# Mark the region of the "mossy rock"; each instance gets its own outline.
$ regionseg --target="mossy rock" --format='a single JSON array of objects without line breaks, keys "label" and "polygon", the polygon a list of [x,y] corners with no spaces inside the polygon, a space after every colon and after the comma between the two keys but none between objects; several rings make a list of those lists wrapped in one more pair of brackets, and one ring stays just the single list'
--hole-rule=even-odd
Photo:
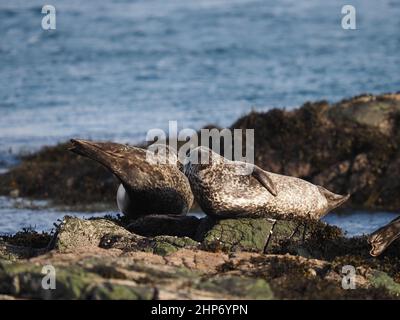
[{"label": "mossy rock", "polygon": [[265,219],[257,219],[243,218],[241,219],[227,219],[219,220],[205,235],[202,245],[204,249],[212,251],[220,250],[228,252],[231,251],[252,251],[261,252],[263,251],[268,237],[273,224]]},{"label": "mossy rock", "polygon": [[230,295],[248,299],[267,300],[273,299],[274,295],[268,283],[263,279],[259,279],[246,277],[236,276],[220,276],[198,283],[197,288],[202,290],[223,293]]},{"label": "mossy rock", "polygon": [[335,226],[331,226],[323,222],[317,220],[299,221],[281,220],[276,223],[266,249],[266,253],[280,254],[284,254],[288,253],[301,256],[308,258],[331,259],[335,257],[335,254],[346,253],[350,240],[344,237],[342,230]]},{"label": "mossy rock", "polygon": [[106,235],[130,236],[131,233],[114,222],[104,219],[85,220],[73,217],[65,216],[54,237],[52,242],[55,249],[56,249],[60,252],[70,252],[89,247],[98,247],[102,238]]},{"label": "mossy rock", "polygon": [[152,238],[146,238],[133,234],[126,236],[122,235],[106,234],[101,240],[99,246],[106,249],[115,248],[128,252],[136,251],[151,252],[164,256],[172,253],[182,248],[194,249],[198,247],[199,243],[187,237],[163,236],[159,236]]},{"label": "mossy rock", "polygon": [[394,279],[389,276],[386,272],[380,271],[374,271],[372,275],[369,279],[370,283],[371,283],[372,287],[379,288],[385,288],[389,292],[397,297],[400,297],[400,284],[394,281]]},{"label": "mossy rock", "polygon": [[153,248],[153,253],[164,256],[175,252],[183,248],[193,249],[198,247],[199,243],[187,237],[160,236],[153,238],[152,250]]},{"label": "mossy rock", "polygon": [[0,243],[0,260],[9,261],[14,261],[18,260],[19,256],[13,252],[9,250],[7,246],[2,246]]},{"label": "mossy rock", "polygon": [[97,282],[102,281],[101,277],[86,271],[78,266],[62,267],[54,266],[56,272],[55,276],[56,282],[56,288],[47,290],[42,288],[42,281],[46,274],[42,272],[42,266],[37,265],[30,263],[2,263],[0,266],[0,293],[5,294],[9,294],[21,297],[37,299],[84,299],[87,293],[87,289]]},{"label": "mossy rock", "polygon": [[88,295],[88,298],[94,300],[150,300],[154,299],[155,295],[155,289],[151,287],[143,286],[135,286],[118,284],[106,282],[96,286]]}]

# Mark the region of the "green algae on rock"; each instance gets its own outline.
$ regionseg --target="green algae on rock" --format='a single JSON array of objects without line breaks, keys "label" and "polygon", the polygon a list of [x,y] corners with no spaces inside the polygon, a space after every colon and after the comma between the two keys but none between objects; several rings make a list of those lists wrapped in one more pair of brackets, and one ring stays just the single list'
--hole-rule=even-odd
[{"label": "green algae on rock", "polygon": [[268,300],[273,299],[274,295],[268,283],[263,279],[252,278],[239,276],[230,275],[228,276],[224,276],[211,278],[199,283],[197,286],[197,288],[205,290],[219,292],[223,292],[227,294],[244,298],[248,299],[263,300]]},{"label": "green algae on rock", "polygon": [[104,282],[94,287],[88,294],[89,299],[94,300],[150,300],[154,299],[156,294],[155,289],[149,286],[139,286],[108,282]]},{"label": "green algae on rock", "polygon": [[39,299],[152,299],[155,293],[154,288],[138,285],[132,282],[127,281],[123,283],[114,280],[112,281],[106,280],[97,274],[86,270],[82,267],[76,265],[70,266],[57,265],[53,267],[56,269],[55,286],[54,290],[47,290],[41,286],[44,275],[41,271],[43,267],[36,264],[19,262],[14,264],[6,263],[0,263],[0,293],[24,298]]},{"label": "green algae on rock", "polygon": [[164,256],[173,253],[180,249],[185,248],[194,249],[198,247],[199,243],[187,237],[160,236],[158,236],[153,239],[152,247],[153,253],[158,254]]},{"label": "green algae on rock", "polygon": [[251,251],[262,252],[266,244],[266,242],[272,228],[273,223],[268,221],[265,219],[259,219],[244,218],[240,219],[224,219],[217,221],[215,225],[206,233],[202,242],[203,249],[214,251],[216,250],[229,251]]},{"label": "green algae on rock", "polygon": [[152,253],[164,256],[173,253],[180,249],[185,248],[194,249],[198,247],[199,243],[187,237],[159,236],[152,238],[148,238],[140,237],[134,234],[128,236],[107,234],[101,239],[99,246],[106,249],[114,248],[122,250],[125,252],[133,252],[137,251],[152,252]]},{"label": "green algae on rock", "polygon": [[394,281],[387,273],[380,271],[374,271],[369,280],[370,280],[372,286],[377,288],[381,288],[382,287],[386,289],[392,294],[398,297],[400,297],[400,284]]},{"label": "green algae on rock", "polygon": [[92,246],[98,247],[102,238],[108,234],[124,236],[129,236],[132,234],[122,227],[111,221],[105,219],[85,220],[73,217],[65,216],[62,222],[58,227],[53,239],[53,244],[54,248],[61,252],[75,251],[81,248],[86,248]]},{"label": "green algae on rock", "polygon": [[[0,260],[0,296],[7,298],[53,299],[260,299],[395,299],[399,297],[399,260],[389,254],[381,259],[373,259],[357,245],[359,239],[344,239],[339,231],[320,222],[310,225],[304,237],[293,221],[278,221],[270,240],[270,253],[262,253],[261,234],[265,235],[261,226],[268,227],[265,219],[233,219],[214,221],[214,225],[206,223],[207,217],[203,220],[209,227],[202,245],[192,239],[185,237],[159,236],[152,238],[142,237],[129,232],[117,224],[103,219],[87,220],[67,218],[64,225],[67,237],[62,237],[64,243],[72,240],[71,244],[62,246],[65,250],[44,251],[30,260],[15,257],[15,262]],[[356,266],[356,290],[343,290],[342,285],[342,267],[349,264]],[[56,290],[43,290],[41,283],[43,278],[42,267],[49,264],[56,269]],[[221,242],[227,253],[202,250],[206,239],[210,240],[210,249],[221,249]],[[309,257],[299,256],[298,248],[308,249]],[[323,247],[335,248],[334,256],[324,251]],[[239,240],[235,243],[224,240],[227,235]],[[250,237],[252,228],[259,234],[254,239]],[[286,237],[296,231],[291,240]],[[215,239],[213,235],[221,235],[220,240]],[[98,246],[115,250],[101,250]],[[227,233],[220,231],[226,227]],[[258,247],[254,250],[253,243]]]}]

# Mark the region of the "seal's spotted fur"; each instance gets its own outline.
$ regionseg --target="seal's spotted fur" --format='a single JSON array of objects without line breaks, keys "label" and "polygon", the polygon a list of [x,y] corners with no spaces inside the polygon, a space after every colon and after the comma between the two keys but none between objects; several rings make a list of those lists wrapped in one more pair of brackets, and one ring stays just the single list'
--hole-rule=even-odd
[{"label": "seal's spotted fur", "polygon": [[[346,201],[350,197],[335,194],[320,186],[315,185],[298,178],[271,173],[263,170],[257,166],[236,161],[230,161],[205,147],[199,147],[192,150],[190,154],[190,160],[185,164],[184,171],[190,182],[191,187],[196,200],[206,214],[224,217],[262,217],[284,219],[293,217],[319,219],[331,210]],[[199,162],[202,156],[209,159],[209,163]],[[245,174],[245,169],[253,169],[251,174]]]}]

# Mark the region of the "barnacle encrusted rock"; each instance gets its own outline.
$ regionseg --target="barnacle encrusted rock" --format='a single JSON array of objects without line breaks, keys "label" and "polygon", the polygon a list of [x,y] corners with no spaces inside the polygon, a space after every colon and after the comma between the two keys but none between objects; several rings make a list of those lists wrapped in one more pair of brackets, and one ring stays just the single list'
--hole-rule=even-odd
[{"label": "barnacle encrusted rock", "polygon": [[62,222],[59,226],[53,240],[54,248],[61,252],[68,252],[75,251],[89,247],[98,247],[102,239],[105,235],[124,236],[130,236],[131,233],[114,222],[104,219],[85,220],[74,217],[65,216]]}]

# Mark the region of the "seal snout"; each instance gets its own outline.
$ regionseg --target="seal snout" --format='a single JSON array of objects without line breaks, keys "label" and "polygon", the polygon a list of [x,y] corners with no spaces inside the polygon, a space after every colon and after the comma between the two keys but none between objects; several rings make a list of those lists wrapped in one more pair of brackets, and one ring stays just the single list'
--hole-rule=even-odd
[{"label": "seal snout", "polygon": [[101,163],[102,164],[111,169],[113,164],[115,163],[115,159],[117,155],[116,149],[113,143],[101,142],[96,143],[91,141],[80,139],[71,139],[71,146],[68,150],[77,154],[91,159]]},{"label": "seal snout", "polygon": [[85,140],[74,139],[70,139],[71,145],[68,149],[70,151],[81,155],[85,155],[86,154],[82,154],[81,149],[82,151],[82,147],[85,141]]}]

